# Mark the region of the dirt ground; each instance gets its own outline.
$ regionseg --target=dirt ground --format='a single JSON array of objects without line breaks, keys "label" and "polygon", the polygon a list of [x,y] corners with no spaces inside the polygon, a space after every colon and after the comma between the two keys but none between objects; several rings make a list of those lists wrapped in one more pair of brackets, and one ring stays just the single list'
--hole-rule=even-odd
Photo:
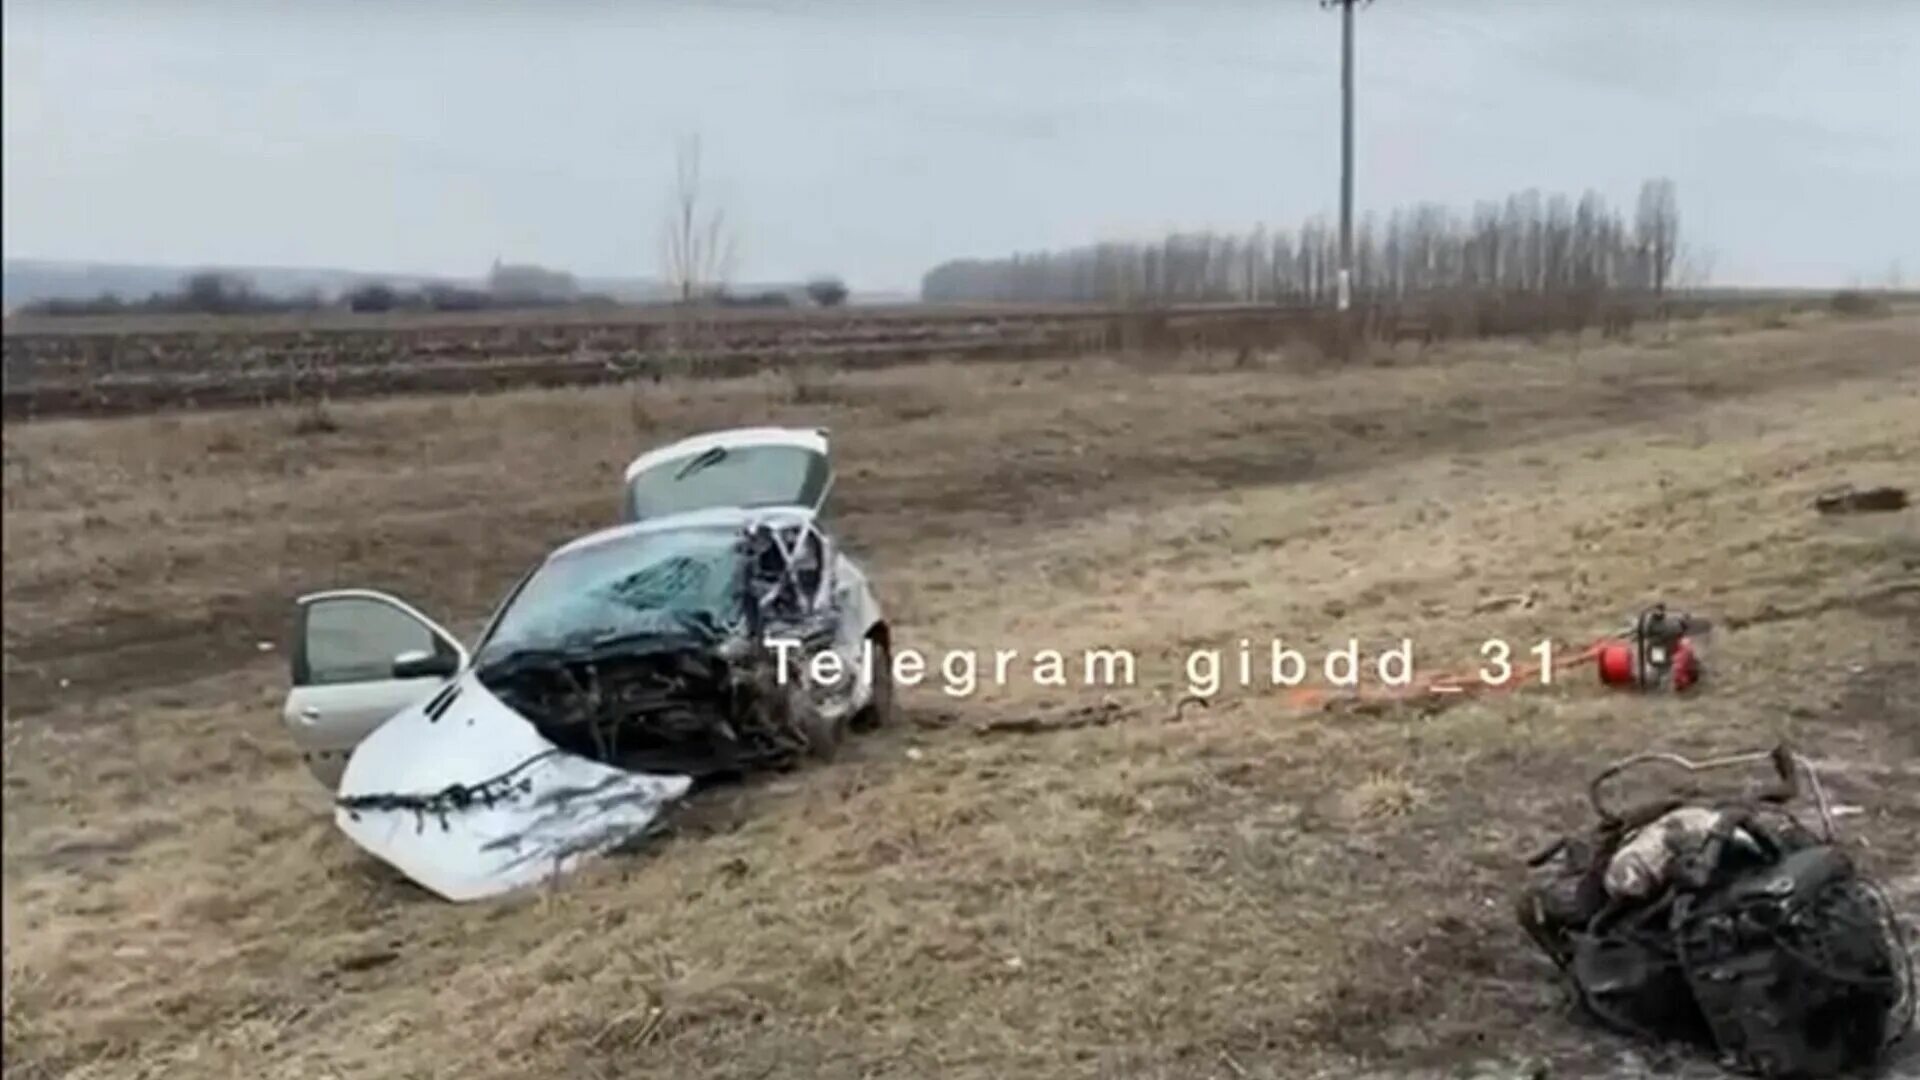
[{"label": "dirt ground", "polygon": [[[1873,319],[1711,319],[1619,343],[1468,343],[1339,369],[1286,356],[953,365],[345,404],[315,409],[12,424],[5,430],[5,1055],[11,1076],[1379,1077],[1696,1075],[1708,1064],[1587,1029],[1511,920],[1521,860],[1543,838],[1587,824],[1582,782],[1609,759],[1649,746],[1706,754],[1794,740],[1822,761],[1850,840],[1911,916],[1920,905],[1920,511],[1824,519],[1811,499],[1835,482],[1920,484],[1920,314]],[[903,692],[901,721],[831,764],[705,793],[645,852],[607,859],[540,894],[463,907],[431,899],[350,845],[277,727],[291,597],[308,588],[360,584],[394,591],[470,632],[514,577],[556,542],[611,521],[620,469],[640,449],[698,429],[763,422],[824,424],[835,432],[837,529],[876,576],[902,646],[925,651],[1128,647],[1141,658],[1134,688],[1037,687],[1017,660],[1006,684],[951,697],[938,676]],[[1706,692],[1686,701],[1608,695],[1584,672],[1444,710],[1302,711],[1260,676],[1174,718],[1189,650],[1282,638],[1313,655],[1357,637],[1365,653],[1410,637],[1418,671],[1475,670],[1486,638],[1577,647],[1660,598],[1719,618]],[[1067,719],[1109,709],[1113,724],[1049,734],[978,734],[996,718]],[[1531,590],[1533,606],[1479,611],[1487,598]]]}]

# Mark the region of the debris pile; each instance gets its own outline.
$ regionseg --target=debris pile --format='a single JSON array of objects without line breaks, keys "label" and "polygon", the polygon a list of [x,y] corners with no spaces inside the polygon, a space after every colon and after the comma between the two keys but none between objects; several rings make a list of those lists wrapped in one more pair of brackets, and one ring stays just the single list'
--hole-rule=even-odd
[{"label": "debris pile", "polygon": [[[1830,807],[1808,762],[1785,748],[1697,763],[1667,754],[1640,755],[1604,771],[1593,783],[1592,801],[1600,822],[1588,835],[1561,839],[1528,863],[1543,873],[1520,896],[1518,918],[1531,937],[1568,976],[1585,1011],[1612,1029],[1644,1038],[1688,1042],[1715,1049],[1727,1067],[1766,1078],[1833,1076],[1874,1063],[1911,1025],[1914,1007],[1913,971],[1898,920],[1880,888],[1861,874],[1833,837]],[[1711,803],[1665,798],[1615,813],[1599,797],[1605,782],[1640,764],[1665,763],[1693,772],[1771,760],[1779,779],[1779,788],[1750,799]],[[1809,828],[1788,809],[1804,778],[1819,808],[1818,828]]]},{"label": "debris pile", "polygon": [[1902,488],[1887,486],[1859,489],[1848,484],[1820,494],[1815,501],[1816,510],[1825,514],[1841,514],[1875,512],[1892,512],[1906,508],[1909,504],[1908,493]]}]

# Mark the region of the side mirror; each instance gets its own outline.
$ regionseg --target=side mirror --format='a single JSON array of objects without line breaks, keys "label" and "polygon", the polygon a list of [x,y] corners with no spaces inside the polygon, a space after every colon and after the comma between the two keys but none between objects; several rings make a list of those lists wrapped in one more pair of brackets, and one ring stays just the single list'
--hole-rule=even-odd
[{"label": "side mirror", "polygon": [[458,672],[458,657],[442,653],[423,650],[410,650],[399,654],[394,659],[392,667],[392,677],[396,679],[410,679],[428,677],[448,678]]}]

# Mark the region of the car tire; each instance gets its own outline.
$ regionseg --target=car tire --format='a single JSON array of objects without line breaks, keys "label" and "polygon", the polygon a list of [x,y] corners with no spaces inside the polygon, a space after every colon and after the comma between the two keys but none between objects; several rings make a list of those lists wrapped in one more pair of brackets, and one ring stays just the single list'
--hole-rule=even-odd
[{"label": "car tire", "polygon": [[808,744],[807,753],[809,757],[822,761],[830,761],[836,756],[841,744],[845,739],[849,724],[848,716],[843,712],[836,719],[828,719],[817,711],[811,710],[804,729]]},{"label": "car tire", "polygon": [[890,644],[884,635],[876,634],[871,637],[874,668],[874,681],[869,702],[854,718],[853,726],[856,731],[869,732],[892,725],[894,709],[894,692]]}]

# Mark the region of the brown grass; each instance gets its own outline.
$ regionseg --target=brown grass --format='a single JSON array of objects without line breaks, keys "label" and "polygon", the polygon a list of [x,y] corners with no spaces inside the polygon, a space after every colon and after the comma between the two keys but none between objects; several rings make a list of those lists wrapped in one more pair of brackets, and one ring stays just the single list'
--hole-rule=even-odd
[{"label": "brown grass", "polygon": [[[1450,346],[1383,367],[1297,369],[1283,360],[926,365],[882,371],[328,405],[333,430],[297,435],[299,410],[10,425],[6,430],[5,1053],[13,1075],[34,1076],[1201,1076],[1410,1075],[1551,1060],[1563,1076],[1599,1075],[1625,1046],[1576,1025],[1506,913],[1523,851],[1548,833],[1584,824],[1579,782],[1607,758],[1649,743],[1703,752],[1796,737],[1833,764],[1836,798],[1868,808],[1846,827],[1912,908],[1920,817],[1920,611],[1891,586],[1920,577],[1917,511],[1833,521],[1812,512],[1812,495],[1840,481],[1913,483],[1920,461],[1920,318],[1832,322],[1816,315],[1773,330],[1702,326],[1632,346]],[[642,447],[698,428],[761,422],[825,423],[836,432],[838,527],[873,567],[905,644],[927,649],[1133,646],[1142,658],[1139,687],[1069,693],[1015,682],[957,701],[933,684],[903,691],[904,722],[831,765],[704,795],[647,854],[605,861],[549,892],[463,908],[428,899],[346,843],[276,729],[287,599],[331,583],[391,587],[470,630],[513,576],[551,544],[612,517],[619,469]],[[1413,637],[1423,671],[1473,666],[1485,637],[1584,639],[1658,596],[1749,623],[1716,639],[1711,691],[1692,703],[1606,696],[1573,672],[1555,687],[1466,702],[1428,719],[1410,711],[1301,715],[1260,684],[1171,720],[1185,650],[1281,635],[1305,648]],[[977,737],[970,728],[994,717],[1064,717],[1111,694],[1124,720],[1060,734]],[[1484,597],[1532,590],[1535,606],[1474,615]]]}]

